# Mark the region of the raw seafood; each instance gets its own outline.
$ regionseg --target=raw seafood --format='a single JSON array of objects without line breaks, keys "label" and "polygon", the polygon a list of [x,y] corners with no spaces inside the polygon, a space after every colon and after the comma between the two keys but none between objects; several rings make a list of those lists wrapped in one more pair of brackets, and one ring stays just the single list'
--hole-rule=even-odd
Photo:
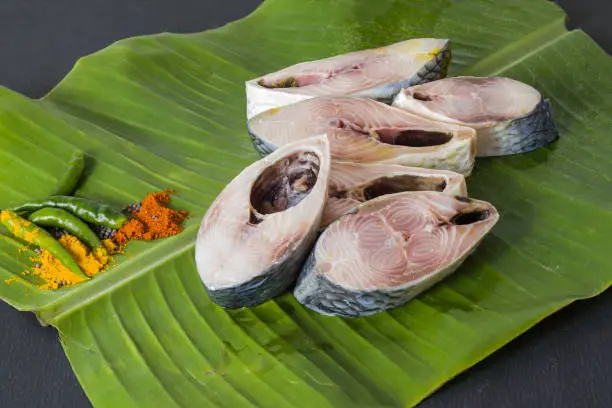
[{"label": "raw seafood", "polygon": [[351,95],[389,101],[403,88],[444,77],[451,57],[448,39],[412,39],[383,47],[358,51],[313,61],[303,62],[246,82],[247,106],[247,118],[269,109],[286,105],[316,96],[331,95]]},{"label": "raw seafood", "polygon": [[197,239],[195,256],[198,271],[207,291],[214,302],[224,307],[235,308],[257,305],[284,292],[293,283],[313,243],[320,220],[326,196],[330,162],[329,144],[327,138],[322,135],[287,145],[246,168],[226,186],[208,210],[202,221]]},{"label": "raw seafood", "polygon": [[367,202],[330,225],[319,238],[300,275],[294,293],[300,303],[323,314],[350,317],[369,315],[402,305],[417,295],[452,273],[478,245],[499,219],[497,211],[491,204],[481,201],[448,195],[440,192],[419,191],[386,195]]},{"label": "raw seafood", "polygon": [[466,175],[471,173],[474,162],[476,148],[475,131],[468,127],[429,120],[394,107],[370,99],[351,97],[317,97],[279,108],[269,110],[253,117],[248,123],[249,131],[255,148],[262,156],[288,143],[319,134],[328,134],[332,157],[340,161],[385,163],[437,169],[450,170]]},{"label": "raw seafood", "polygon": [[426,118],[472,127],[477,131],[477,156],[497,156],[521,153],[536,149],[552,142],[558,138],[558,132],[555,125],[548,100],[542,98],[541,94],[531,86],[509,78],[497,77],[452,77],[421,85],[409,87],[398,94],[393,105]]},{"label": "raw seafood", "polygon": [[323,213],[320,229],[324,229],[332,222],[345,213],[354,209],[361,203],[386,194],[391,194],[406,191],[440,191],[450,195],[468,196],[464,176],[454,172],[384,164],[366,164],[342,162],[332,162],[328,188],[328,197]]}]

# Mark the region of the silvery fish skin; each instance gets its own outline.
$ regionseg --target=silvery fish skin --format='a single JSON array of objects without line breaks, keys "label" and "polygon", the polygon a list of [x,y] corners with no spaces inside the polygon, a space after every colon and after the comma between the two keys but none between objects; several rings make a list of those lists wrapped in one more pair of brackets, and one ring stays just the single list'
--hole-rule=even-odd
[{"label": "silvery fish skin", "polygon": [[469,77],[465,76],[448,78],[408,88],[400,92],[394,100],[393,105],[420,116],[431,119],[471,127],[477,131],[477,157],[510,155],[532,151],[555,141],[559,136],[553,119],[549,102],[533,87],[509,78],[499,77]]},{"label": "silvery fish skin", "polygon": [[362,163],[381,163],[455,171],[466,176],[470,174],[474,165],[476,146],[475,131],[471,128],[427,119],[371,99],[352,97],[317,97],[260,113],[248,121],[248,127],[255,149],[263,156],[281,146],[315,134],[328,134],[332,157],[335,161],[346,161]]},{"label": "silvery fish skin", "polygon": [[208,210],[201,223],[196,242],[195,259],[200,278],[212,300],[223,308],[234,308],[256,306],[286,291],[294,282],[315,239],[326,196],[330,165],[329,142],[323,134],[288,145],[247,167],[225,187]]},{"label": "silvery fish skin", "polygon": [[328,186],[328,195],[319,229],[322,230],[345,213],[352,211],[362,203],[386,194],[392,194],[407,191],[438,191],[457,196],[467,196],[467,190],[464,176],[455,172],[385,164],[369,163],[332,162]]},{"label": "silvery fish skin", "polygon": [[269,109],[287,105],[316,96],[335,95],[351,95],[391,102],[392,98],[403,88],[413,85],[443,78],[446,74],[451,55],[449,40],[441,39],[424,38],[403,41],[383,47],[358,51],[313,61],[299,63],[246,82],[247,108],[247,118]]},{"label": "silvery fish skin", "polygon": [[477,247],[500,218],[495,208],[489,203],[463,197],[453,196],[441,192],[419,191],[387,195],[367,202],[330,225],[320,236],[299,277],[293,293],[298,301],[311,309],[323,314],[350,317],[367,316],[403,305],[454,272]]}]

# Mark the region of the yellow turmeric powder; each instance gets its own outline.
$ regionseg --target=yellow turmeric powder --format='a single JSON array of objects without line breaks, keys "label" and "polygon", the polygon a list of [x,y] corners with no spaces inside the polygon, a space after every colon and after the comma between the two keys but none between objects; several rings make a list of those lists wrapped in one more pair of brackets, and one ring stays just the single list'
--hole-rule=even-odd
[{"label": "yellow turmeric powder", "polygon": [[30,259],[36,264],[30,273],[43,279],[46,283],[39,287],[42,289],[57,289],[64,286],[70,286],[86,280],[71,271],[49,252],[43,249],[40,253]]},{"label": "yellow turmeric powder", "polygon": [[19,279],[15,276],[14,276],[12,277],[11,277],[5,280],[6,285],[7,284],[11,284],[17,281]]},{"label": "yellow turmeric powder", "polygon": [[120,249],[118,245],[111,239],[107,239],[102,241],[102,243],[108,254],[115,254],[120,252]]},{"label": "yellow turmeric powder", "polygon": [[98,273],[108,262],[109,256],[104,248],[97,248],[92,251],[83,243],[77,238],[68,234],[64,234],[59,240],[62,245],[68,250],[81,269],[88,277],[92,277]]},{"label": "yellow turmeric powder", "polygon": [[[24,274],[29,274],[37,276],[43,279],[46,283],[39,287],[42,289],[57,289],[63,287],[67,287],[84,281],[85,279],[73,273],[48,251],[44,249],[30,259],[34,264],[32,271],[25,271]],[[109,263],[110,257],[105,248],[98,248],[92,251],[83,243],[77,238],[68,234],[64,234],[59,240],[62,246],[67,249],[82,270],[87,276],[92,277],[102,271],[105,266]],[[105,243],[107,249],[109,244]]]},{"label": "yellow turmeric powder", "polygon": [[[69,234],[64,234],[59,238],[59,242],[68,252],[83,273],[90,278],[107,269],[112,259],[111,255],[121,253],[130,239],[151,240],[167,237],[180,233],[183,229],[181,225],[188,215],[188,211],[179,211],[168,208],[173,190],[165,190],[150,194],[138,205],[138,209],[133,209],[131,219],[115,232],[111,239],[102,240],[102,247],[91,249],[76,237]],[[33,269],[24,271],[22,275],[32,275],[40,277],[45,283],[39,286],[42,289],[55,289],[71,286],[86,280],[83,276],[79,276],[68,268],[49,251],[40,247],[34,256],[29,259],[34,263]],[[8,284],[13,282],[18,278],[14,277],[4,281]],[[27,242],[33,241],[33,237],[28,236]]]}]

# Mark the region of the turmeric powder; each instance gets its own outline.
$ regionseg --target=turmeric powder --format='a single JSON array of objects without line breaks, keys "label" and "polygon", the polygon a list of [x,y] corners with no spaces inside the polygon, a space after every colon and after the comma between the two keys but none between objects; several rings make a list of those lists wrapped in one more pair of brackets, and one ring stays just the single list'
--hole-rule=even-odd
[{"label": "turmeric powder", "polygon": [[[34,265],[32,269],[24,271],[22,275],[31,275],[40,277],[45,283],[39,286],[42,289],[49,289],[53,290],[63,287],[68,287],[86,280],[85,278],[74,273],[68,268],[46,249],[40,248],[35,255],[30,258]],[[60,244],[68,251],[82,271],[89,277],[92,277],[104,270],[110,260],[109,252],[113,254],[114,244],[105,243],[105,248],[97,248],[92,251],[82,242],[77,238],[68,234],[64,234],[59,240]],[[16,277],[5,280],[5,283],[10,284],[16,281]]]},{"label": "turmeric powder", "polygon": [[116,245],[114,241],[110,239],[106,239],[102,241],[102,243],[108,254],[112,255],[120,252],[120,248]]},{"label": "turmeric powder", "polygon": [[74,236],[65,233],[60,239],[60,243],[68,250],[79,266],[88,277],[92,277],[98,273],[109,261],[109,256],[104,248],[98,248],[91,250],[82,242]]},{"label": "turmeric powder", "polygon": [[46,283],[39,287],[42,289],[57,289],[64,286],[71,286],[85,280],[85,279],[75,274],[66,267],[55,257],[44,248],[40,253],[30,259],[35,263],[35,265],[30,273],[43,279]]},{"label": "turmeric powder", "polygon": [[[65,249],[69,255],[70,260],[75,262],[84,275],[80,276],[71,270],[47,249],[41,247],[30,260],[35,264],[31,270],[24,271],[23,275],[29,274],[40,277],[45,283],[39,287],[43,289],[56,289],[73,285],[85,281],[85,276],[92,277],[104,271],[112,260],[111,255],[121,252],[129,240],[133,239],[144,240],[151,240],[175,235],[183,231],[182,223],[188,215],[188,211],[178,211],[167,207],[171,200],[172,189],[149,194],[140,204],[137,208],[132,209],[132,217],[119,230],[115,230],[112,239],[103,239],[101,247],[91,249],[76,237],[67,233],[59,236],[60,250]],[[14,282],[16,277],[6,279],[6,283]],[[33,237],[28,237],[30,242],[35,243]]]},{"label": "turmeric powder", "polygon": [[163,191],[149,194],[142,202],[139,208],[132,210],[132,218],[121,227],[116,233],[113,238],[116,243],[121,246],[125,245],[127,241],[132,239],[143,240],[152,240],[175,235],[183,231],[181,224],[188,215],[187,211],[178,211],[167,207],[171,200],[170,194],[175,191],[168,189]]},{"label": "turmeric powder", "polygon": [[[71,286],[77,283],[84,281],[85,279],[73,273],[60,262],[51,254],[47,250],[43,249],[40,254],[30,259],[36,264],[31,272],[34,275],[38,276],[47,282],[40,289],[55,289],[66,286]],[[62,246],[67,249],[80,268],[88,277],[92,277],[100,272],[109,261],[109,257],[105,249],[101,248],[97,248],[92,251],[82,242],[77,238],[68,234],[64,234],[59,240]]]}]

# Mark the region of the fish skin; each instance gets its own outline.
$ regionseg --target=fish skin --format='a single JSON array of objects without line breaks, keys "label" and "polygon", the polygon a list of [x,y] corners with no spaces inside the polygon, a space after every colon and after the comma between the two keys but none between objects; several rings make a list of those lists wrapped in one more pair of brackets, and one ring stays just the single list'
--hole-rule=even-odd
[{"label": "fish skin", "polygon": [[294,252],[252,279],[242,284],[220,289],[210,289],[205,285],[205,289],[213,302],[222,307],[228,309],[234,309],[246,307],[253,307],[261,304],[282,294],[294,284],[312,245],[316,238],[317,232],[313,229],[304,238],[304,244],[298,247]]},{"label": "fish skin", "polygon": [[[350,95],[378,100],[388,103],[392,101],[394,96],[402,89],[411,86],[442,78],[447,74],[448,66],[452,57],[450,41],[445,39],[431,39],[426,38],[407,40],[381,47],[357,51],[345,54],[341,54],[313,61],[308,61],[292,65],[275,72],[249,80],[245,84],[247,107],[247,119],[267,110],[287,105],[321,95]],[[258,84],[263,78],[273,76],[283,72],[298,69],[303,66],[319,63],[326,63],[331,60],[340,60],[350,58],[354,55],[382,53],[396,48],[400,50],[404,44],[410,49],[410,44],[425,41],[436,42],[436,47],[432,48],[431,55],[428,59],[423,61],[420,68],[408,77],[388,83],[381,83],[375,86],[364,89],[344,92],[340,91],[320,91],[310,92],[307,87],[295,88],[291,91],[286,91],[286,88],[267,88]],[[347,59],[344,65],[349,64]],[[414,55],[421,55],[421,52]]]},{"label": "fish skin", "polygon": [[559,134],[552,115],[549,99],[542,99],[532,111],[525,115],[512,120],[502,125],[498,128],[484,129],[478,132],[477,141],[477,157],[487,157],[511,155],[519,154],[529,152],[551,144],[559,138]]},{"label": "fish skin", "polygon": [[253,146],[256,152],[259,154],[260,158],[266,157],[279,147],[275,146],[261,138],[257,137],[255,133],[251,131],[249,126],[249,136],[251,140]]},{"label": "fish skin", "polygon": [[[248,166],[225,187],[208,209],[202,220],[196,241],[195,257],[197,269],[204,287],[213,302],[224,308],[236,308],[256,306],[285,292],[295,281],[316,237],[326,195],[330,163],[329,152],[329,143],[323,134],[291,144]],[[295,153],[304,151],[319,152],[318,156],[320,161],[317,180],[309,193],[297,204],[284,210],[262,215],[265,220],[251,225],[250,214],[253,210],[251,191],[255,183],[266,169]],[[294,221],[294,225],[287,226],[288,217]]]},{"label": "fish skin", "polygon": [[364,292],[356,291],[342,287],[332,282],[320,273],[317,268],[314,252],[312,250],[299,277],[293,294],[299,302],[310,309],[327,316],[336,316],[352,318],[376,314],[403,305],[417,295],[417,289],[406,289],[391,291],[387,290]]},{"label": "fish skin", "polygon": [[351,96],[369,98],[381,102],[390,104],[398,93],[405,88],[441,79],[447,76],[448,66],[452,58],[452,53],[449,45],[447,45],[419,70],[413,77],[396,83],[383,85],[376,88],[351,94]]},{"label": "fish skin", "polygon": [[[423,86],[411,86],[398,93],[391,105],[429,119],[471,127],[477,132],[477,148],[476,157],[502,156],[524,153],[546,146],[560,137],[554,121],[549,100],[543,98],[535,88],[516,80],[504,77],[475,77],[466,76],[447,78],[430,82]],[[477,95],[473,100],[478,100],[485,113],[490,114],[499,108],[499,102],[505,99],[486,99],[490,94],[486,95],[492,89],[498,89],[497,93],[508,100],[507,106],[515,106],[516,100],[520,100],[523,105],[520,113],[515,111],[511,114],[504,112],[501,116],[484,118],[479,121],[467,121],[451,115],[438,104],[435,110],[437,100],[445,104],[460,97],[456,89],[463,87],[464,93],[470,91]],[[418,100],[412,96],[420,93],[433,98],[433,100]],[[473,120],[478,117],[479,112],[474,112]],[[486,88],[482,95],[477,93]],[[495,108],[490,107],[492,101]],[[459,104],[454,102],[455,107]]]},{"label": "fish skin", "polygon": [[[493,210],[486,222],[488,223],[485,230],[479,238],[475,240],[471,247],[445,267],[429,273],[413,281],[393,287],[370,290],[359,290],[342,286],[330,280],[320,268],[321,264],[317,262],[316,250],[326,232],[320,235],[301,272],[294,290],[294,295],[299,302],[308,308],[324,315],[345,317],[350,318],[372,315],[391,309],[402,306],[455,272],[459,267],[478,247],[482,241],[498,221],[499,215],[493,206],[488,203],[462,197],[455,197],[458,201],[478,205],[483,204]],[[359,209],[355,209],[347,218],[359,213]],[[392,196],[397,196],[414,193],[397,193]],[[388,196],[385,200],[391,200]],[[362,204],[361,208],[368,204]]]},{"label": "fish skin", "polygon": [[[333,160],[362,163],[381,163],[453,171],[469,177],[473,169],[476,151],[476,132],[473,128],[424,118],[401,109],[370,99],[351,96],[332,97],[324,96],[309,99],[290,105],[265,111],[251,118],[246,124],[254,148],[262,157],[282,145],[288,137],[302,138],[315,134],[326,133],[330,142]],[[388,128],[450,134],[452,138],[447,142],[440,145],[415,147],[407,145],[385,143],[366,133],[379,128]],[[361,130],[337,128],[336,122],[354,122],[356,109],[360,112],[358,120],[364,122]],[[303,125],[290,117],[295,114],[299,117],[304,117],[311,113],[316,116]]]},{"label": "fish skin", "polygon": [[394,290],[386,289],[362,292],[345,288],[330,281],[318,271],[313,250],[309,256],[299,277],[293,294],[299,302],[310,309],[328,316],[337,316],[350,318],[374,315],[395,308],[400,307],[452,274],[475,250],[476,246],[459,259],[455,265],[444,269],[428,279],[424,279],[412,286]]}]

